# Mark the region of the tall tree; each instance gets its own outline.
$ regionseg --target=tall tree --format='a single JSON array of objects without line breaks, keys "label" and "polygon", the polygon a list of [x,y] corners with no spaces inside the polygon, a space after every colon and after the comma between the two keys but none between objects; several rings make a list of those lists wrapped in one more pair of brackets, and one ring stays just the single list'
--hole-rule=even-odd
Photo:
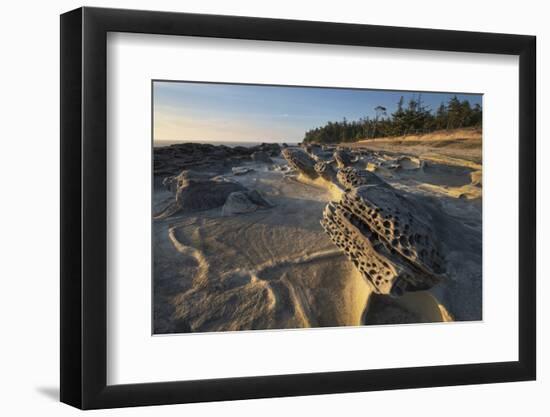
[{"label": "tall tree", "polygon": [[409,133],[429,132],[439,129],[448,129],[466,127],[480,127],[482,123],[482,108],[480,104],[471,105],[468,100],[461,101],[455,96],[451,97],[447,103],[441,103],[434,113],[422,103],[422,96],[418,95],[416,99],[413,95],[404,107],[404,96],[400,97],[395,111],[387,117],[387,108],[381,105],[374,107],[375,117],[371,119],[367,116],[356,121],[349,121],[345,118],[340,122],[329,121],[326,125],[309,130],[305,133],[304,142],[332,143],[349,142],[367,138],[405,135]]}]

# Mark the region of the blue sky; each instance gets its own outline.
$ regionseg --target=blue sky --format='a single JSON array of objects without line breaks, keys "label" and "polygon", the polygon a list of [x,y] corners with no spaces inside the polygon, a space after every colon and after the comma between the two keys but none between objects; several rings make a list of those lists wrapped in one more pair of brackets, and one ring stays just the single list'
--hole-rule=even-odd
[{"label": "blue sky", "polygon": [[[227,84],[220,84],[156,81],[154,85],[154,142],[169,141],[177,141],[298,142],[302,140],[305,132],[312,128],[324,125],[329,121],[337,121],[346,118],[351,121],[368,116],[375,117],[375,107],[379,105],[386,107],[389,114],[395,110],[398,101],[401,96],[405,96],[405,104],[414,94],[417,98],[419,93],[397,91],[291,87]],[[442,101],[446,101],[455,94],[443,93],[430,93],[422,92],[422,102],[434,111]],[[478,94],[456,94],[460,100],[468,99],[472,105],[477,103],[481,104],[482,96]]]}]

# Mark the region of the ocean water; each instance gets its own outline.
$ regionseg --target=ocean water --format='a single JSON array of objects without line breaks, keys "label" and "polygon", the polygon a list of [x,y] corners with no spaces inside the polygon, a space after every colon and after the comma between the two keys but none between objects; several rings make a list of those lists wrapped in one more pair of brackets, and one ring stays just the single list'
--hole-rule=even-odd
[{"label": "ocean water", "polygon": [[[218,141],[210,141],[206,140],[204,141],[170,141],[154,142],[154,147],[160,147],[167,146],[175,144],[184,143],[200,143],[216,145],[223,145],[231,147],[243,146],[244,147],[251,147],[259,145],[262,143],[272,143],[270,142],[259,142],[261,141],[255,142],[246,141],[241,142],[235,141],[236,142],[230,141],[224,141],[226,142]],[[298,144],[295,142],[286,142],[282,141],[280,142],[275,142],[280,144],[285,143],[290,146],[295,146]]]}]

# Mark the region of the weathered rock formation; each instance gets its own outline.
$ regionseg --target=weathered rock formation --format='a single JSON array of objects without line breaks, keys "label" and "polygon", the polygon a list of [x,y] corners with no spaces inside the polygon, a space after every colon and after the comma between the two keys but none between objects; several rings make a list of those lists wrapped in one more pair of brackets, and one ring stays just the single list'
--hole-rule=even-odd
[{"label": "weathered rock formation", "polygon": [[320,145],[313,143],[315,144],[306,144],[304,147],[307,153],[313,156],[322,151],[322,149]]},{"label": "weathered rock formation", "polygon": [[333,152],[324,150],[322,146],[318,144],[306,144],[301,147],[308,153],[308,155],[316,161],[329,161],[333,159]]},{"label": "weathered rock formation", "polygon": [[305,151],[299,148],[286,148],[282,150],[282,154],[292,168],[311,179],[316,179],[318,175],[314,168],[316,161],[308,155]]},{"label": "weathered rock formation", "polygon": [[259,154],[254,157],[253,154],[261,152],[270,157],[279,156],[281,147],[276,143],[263,143],[259,145],[251,147],[235,146],[237,147],[230,147],[222,145],[217,145],[197,143],[184,143],[154,148],[154,174],[160,176],[174,176],[183,170],[194,169],[215,171],[219,173],[228,170],[233,166],[240,165],[244,162],[252,159],[259,160],[253,158],[265,158],[264,154]]},{"label": "weathered rock formation", "polygon": [[172,192],[176,193],[179,188],[185,184],[190,180],[200,181],[201,180],[207,180],[214,176],[214,173],[204,172],[200,172],[193,170],[182,170],[178,175],[166,177],[162,180],[162,184],[164,185],[166,189]]},{"label": "weathered rock formation", "polygon": [[352,163],[352,157],[350,153],[342,149],[339,149],[334,152],[333,156],[336,161],[338,168],[344,168],[350,166]]},{"label": "weathered rock formation", "polygon": [[318,175],[327,181],[335,183],[337,175],[336,171],[330,162],[320,161],[315,164],[314,168]]},{"label": "weathered rock formation", "polygon": [[259,192],[255,190],[249,191],[239,191],[233,192],[228,196],[226,201],[222,208],[222,215],[226,216],[253,212],[259,209],[271,208],[273,206],[261,196]]},{"label": "weathered rock formation", "polygon": [[270,157],[268,153],[264,151],[256,151],[251,154],[251,159],[256,162],[273,163],[273,161]]},{"label": "weathered rock formation", "polygon": [[431,228],[429,215],[413,201],[408,199],[386,184],[359,186],[344,194],[340,202],[331,202],[326,206],[321,223],[333,242],[344,251],[376,293],[398,296],[408,291],[426,290],[439,282],[444,271],[443,262],[439,249],[432,239],[433,232]]},{"label": "weathered rock formation", "polygon": [[250,172],[253,172],[254,170],[253,168],[245,167],[233,167],[232,170],[233,175],[244,175]]},{"label": "weathered rock formation", "polygon": [[413,170],[422,169],[424,166],[424,161],[422,161],[418,158],[407,156],[402,156],[398,158],[397,157],[396,164],[398,169],[409,170]]},{"label": "weathered rock formation", "polygon": [[269,156],[274,157],[279,156],[281,151],[281,147],[282,146],[277,143],[261,143],[261,144],[252,148],[249,148],[253,151],[251,152],[258,151],[266,152]]},{"label": "weathered rock formation", "polygon": [[[272,207],[272,204],[263,198],[258,191],[248,189],[243,185],[224,176],[218,176],[210,172],[199,172],[191,170],[185,170],[178,175],[164,178],[163,185],[175,194],[175,198],[162,210],[155,215],[155,219],[164,219],[180,212],[190,212],[208,210],[222,207],[222,215],[230,215],[249,212]],[[233,175],[243,175],[252,170],[245,167],[233,167]]]},{"label": "weathered rock formation", "polygon": [[365,170],[358,170],[352,167],[347,167],[339,170],[337,174],[337,179],[340,184],[347,190],[364,185],[369,185],[386,184],[380,177],[373,173],[369,171]]},{"label": "weathered rock formation", "polygon": [[471,184],[474,186],[481,188],[482,186],[482,171],[474,171],[470,173]]},{"label": "weathered rock formation", "polygon": [[235,182],[231,182],[221,178],[203,179],[193,178],[189,178],[181,181],[177,189],[175,203],[179,210],[194,211],[207,210],[223,206],[230,194],[239,191],[246,191],[246,188],[240,184]]}]

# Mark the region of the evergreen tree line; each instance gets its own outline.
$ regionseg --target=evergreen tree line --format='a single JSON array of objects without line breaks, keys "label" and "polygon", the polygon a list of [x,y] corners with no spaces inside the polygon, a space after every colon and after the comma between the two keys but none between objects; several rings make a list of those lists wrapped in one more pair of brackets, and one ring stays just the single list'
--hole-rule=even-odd
[{"label": "evergreen tree line", "polygon": [[324,126],[315,128],[306,132],[303,142],[330,143],[352,142],[363,139],[426,133],[438,130],[471,127],[482,127],[482,107],[478,104],[471,106],[468,100],[461,101],[455,96],[449,99],[447,103],[442,102],[434,112],[423,104],[421,94],[417,98],[413,96],[405,106],[403,95],[398,102],[396,111],[387,116],[386,107],[380,106],[375,107],[376,116],[372,118],[366,117],[356,121],[349,121],[345,118],[338,122],[329,122]]}]

